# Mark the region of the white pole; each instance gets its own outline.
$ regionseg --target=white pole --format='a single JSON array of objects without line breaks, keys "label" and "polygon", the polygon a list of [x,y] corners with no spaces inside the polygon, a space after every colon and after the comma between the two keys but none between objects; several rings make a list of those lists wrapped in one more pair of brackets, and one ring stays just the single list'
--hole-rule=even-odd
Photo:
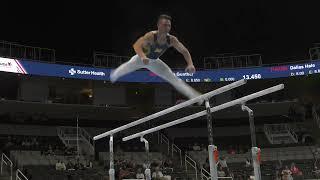
[{"label": "white pole", "polygon": [[204,94],[197,97],[184,102],[171,107],[167,109],[163,110],[151,115],[145,117],[125,125],[121,126],[117,128],[101,134],[94,137],[93,140],[97,140],[124,130],[140,124],[146,122],[164,115],[177,110],[193,104],[201,101],[206,100],[214,96],[240,86],[246,84],[247,80],[242,79],[242,80],[237,81],[217,89]]},{"label": "white pole", "polygon": [[[210,108],[212,113],[235,105],[243,104],[248,101],[259,97],[268,94],[278,91],[284,88],[284,84],[279,84],[281,85],[274,86],[264,90],[251,94],[235,100]],[[168,123],[152,128],[123,138],[123,141],[127,141],[135,138],[143,136],[147,134],[161,130],[187,121],[206,115],[207,111],[208,110],[205,110],[200,112],[184,117]]]},{"label": "white pole", "polygon": [[111,135],[109,141],[109,148],[110,154],[109,152],[110,157],[109,164],[110,162],[109,175],[109,180],[115,180],[115,174],[114,163],[114,159],[113,144],[113,135]]},{"label": "white pole", "polygon": [[218,180],[217,167],[217,160],[215,158],[215,154],[217,150],[217,147],[214,145],[209,145],[208,148],[209,158],[210,174],[212,180]]},{"label": "white pole", "polygon": [[146,166],[145,172],[146,180],[151,180],[151,172],[150,168],[149,153],[149,143],[144,137],[140,137],[140,141],[143,142],[144,142],[145,146],[146,154],[147,158],[145,159],[147,159],[146,162],[147,168]]},{"label": "white pole", "polygon": [[261,150],[259,149],[261,148],[256,147],[252,147],[251,150],[253,163],[254,173],[255,180],[261,180],[261,174],[260,163],[258,159],[258,152],[259,154]]},{"label": "white pole", "polygon": [[260,166],[260,162],[258,162],[258,153],[260,153],[260,148],[257,148],[255,129],[254,122],[254,117],[253,110],[251,109],[247,106],[243,104],[241,107],[241,108],[243,111],[247,111],[249,116],[250,130],[252,146],[251,152],[252,150],[252,159],[254,171],[254,174],[255,180],[261,180],[261,173]]}]

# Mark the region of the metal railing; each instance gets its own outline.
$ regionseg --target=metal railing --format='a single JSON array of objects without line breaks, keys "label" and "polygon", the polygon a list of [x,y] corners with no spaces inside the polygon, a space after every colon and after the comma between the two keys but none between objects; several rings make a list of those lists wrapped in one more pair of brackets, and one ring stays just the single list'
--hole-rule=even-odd
[{"label": "metal railing", "polygon": [[197,167],[197,163],[190,157],[186,154],[185,155],[185,168],[187,175],[188,173],[188,165],[189,165],[194,169],[195,173],[195,179],[197,180],[197,175],[198,177],[197,172],[198,172]]},{"label": "metal railing", "polygon": [[[166,144],[167,146],[167,153],[170,154],[170,149],[171,151],[171,155],[173,158],[174,154],[177,154],[179,157],[179,159],[181,167],[183,167],[183,163],[185,166],[186,171],[188,169],[187,166],[188,164],[195,168],[196,174],[197,177],[197,173],[198,169],[195,167],[197,167],[197,163],[189,156],[185,155],[185,156],[183,160],[182,154],[184,153],[182,151],[176,144],[172,143],[170,147],[170,142],[169,138],[168,138],[163,134],[158,131],[158,144]],[[183,162],[184,160],[184,163]]]},{"label": "metal railing", "polygon": [[33,60],[44,61],[55,62],[55,50],[53,49],[37,47],[28,46],[19,44],[17,43],[5,41],[1,40],[3,41],[0,41],[0,56],[14,58],[18,58],[29,59]]},{"label": "metal railing", "polygon": [[9,164],[10,168],[10,180],[12,180],[13,165],[12,161],[3,153],[2,152],[1,161],[1,176],[3,173],[3,169],[4,163],[7,167]]},{"label": "metal railing", "polygon": [[272,137],[270,129],[266,126],[264,126],[264,131],[266,136],[270,143],[274,141],[273,136]]},{"label": "metal railing", "polygon": [[264,130],[267,137],[270,142],[274,142],[274,138],[284,136],[282,135],[287,135],[291,136],[292,140],[296,143],[298,142],[298,137],[293,128],[291,128],[289,124],[285,123],[281,124],[265,124],[264,126]]},{"label": "metal railing", "polygon": [[310,60],[313,60],[320,59],[320,47],[312,47],[314,48],[309,48],[309,54]]},{"label": "metal railing", "polygon": [[[57,133],[59,137],[63,142],[66,145],[75,145],[74,142],[78,140],[76,130],[77,132],[77,127],[66,127],[62,126],[57,128]],[[90,134],[83,129],[84,128],[79,128],[79,140],[84,142],[88,144],[93,152],[94,152],[94,149],[95,145],[93,140]]]},{"label": "metal railing", "polygon": [[233,180],[233,178],[231,177],[218,177],[218,179],[229,179]]},{"label": "metal railing", "polygon": [[63,130],[61,128],[57,128],[57,134],[59,138],[63,143],[63,144],[67,145],[67,142],[65,140],[65,136]]},{"label": "metal railing", "polygon": [[[201,168],[201,180],[211,180],[211,177],[209,172],[203,168]],[[233,180],[233,177],[218,177],[218,179],[228,179]]]},{"label": "metal railing", "polygon": [[125,56],[118,56],[113,54],[100,52],[94,52],[93,55],[93,66],[98,67],[116,67],[129,60],[130,58],[131,57]]},{"label": "metal railing", "polygon": [[200,173],[201,171],[201,180],[210,180],[211,179],[210,174],[210,173],[203,168],[202,167]]},{"label": "metal railing", "polygon": [[299,142],[298,141],[298,136],[295,132],[293,128],[291,128],[289,124],[286,124],[286,126],[288,130],[288,131],[290,134],[295,143]]},{"label": "metal railing", "polygon": [[227,56],[204,57],[204,68],[206,69],[210,69],[229,68],[248,67],[257,66],[261,66],[262,64],[262,59],[261,54],[252,54],[248,55],[243,55]]},{"label": "metal railing", "polygon": [[166,136],[161,133],[160,134],[160,142],[161,144],[164,143],[167,145],[167,154],[170,154],[170,144],[169,140]]},{"label": "metal railing", "polygon": [[178,154],[179,156],[180,163],[181,167],[183,166],[182,159],[182,152],[180,148],[173,143],[172,142],[172,146],[171,150],[172,154],[171,154],[173,158],[174,152]]},{"label": "metal railing", "polygon": [[89,144],[93,151],[94,151],[94,142],[92,137],[85,129],[81,128],[79,128],[80,132],[79,131],[80,137],[83,137],[84,141],[88,144]]},{"label": "metal railing", "polygon": [[28,179],[18,168],[16,171],[16,180],[28,180]]}]

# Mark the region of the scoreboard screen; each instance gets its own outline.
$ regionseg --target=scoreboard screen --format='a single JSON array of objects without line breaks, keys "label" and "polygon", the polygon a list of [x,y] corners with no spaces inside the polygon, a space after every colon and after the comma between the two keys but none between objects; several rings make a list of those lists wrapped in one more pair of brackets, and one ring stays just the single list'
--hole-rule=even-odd
[{"label": "scoreboard screen", "polygon": [[[174,70],[173,73],[180,78],[188,83],[209,82],[215,82],[236,81],[242,79],[252,80],[263,79],[268,79],[289,77],[296,76],[302,76],[314,74],[320,74],[320,60],[315,61],[310,61],[305,63],[274,66],[268,66],[245,68],[227,69],[200,70],[195,73],[188,73],[183,70]],[[55,64],[20,59],[0,58],[0,71],[14,73],[47,76],[83,79],[99,80],[110,81],[109,76],[112,69],[108,68],[101,68]],[[119,79],[120,82],[131,82],[154,83],[165,82],[162,79],[152,72],[145,69],[133,72]]]}]

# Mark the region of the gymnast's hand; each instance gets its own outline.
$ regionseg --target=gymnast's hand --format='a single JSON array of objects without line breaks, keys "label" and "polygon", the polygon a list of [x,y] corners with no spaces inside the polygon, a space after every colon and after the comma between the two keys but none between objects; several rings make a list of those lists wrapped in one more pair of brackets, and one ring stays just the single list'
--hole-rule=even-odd
[{"label": "gymnast's hand", "polygon": [[195,68],[193,64],[191,64],[187,66],[185,70],[186,72],[191,73],[195,73],[196,69],[195,71]]},{"label": "gymnast's hand", "polygon": [[149,59],[147,58],[143,58],[142,60],[145,65],[148,65],[149,63]]}]

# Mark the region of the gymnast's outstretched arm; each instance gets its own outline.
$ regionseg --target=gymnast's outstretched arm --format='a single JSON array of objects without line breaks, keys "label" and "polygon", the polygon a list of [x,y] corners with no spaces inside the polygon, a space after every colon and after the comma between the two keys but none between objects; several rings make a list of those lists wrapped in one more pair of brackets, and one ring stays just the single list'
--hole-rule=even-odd
[{"label": "gymnast's outstretched arm", "polygon": [[170,41],[173,47],[179,52],[183,55],[187,63],[186,71],[191,72],[189,73],[194,73],[195,71],[195,67],[194,67],[192,59],[190,54],[188,50],[175,36],[171,36]]}]

